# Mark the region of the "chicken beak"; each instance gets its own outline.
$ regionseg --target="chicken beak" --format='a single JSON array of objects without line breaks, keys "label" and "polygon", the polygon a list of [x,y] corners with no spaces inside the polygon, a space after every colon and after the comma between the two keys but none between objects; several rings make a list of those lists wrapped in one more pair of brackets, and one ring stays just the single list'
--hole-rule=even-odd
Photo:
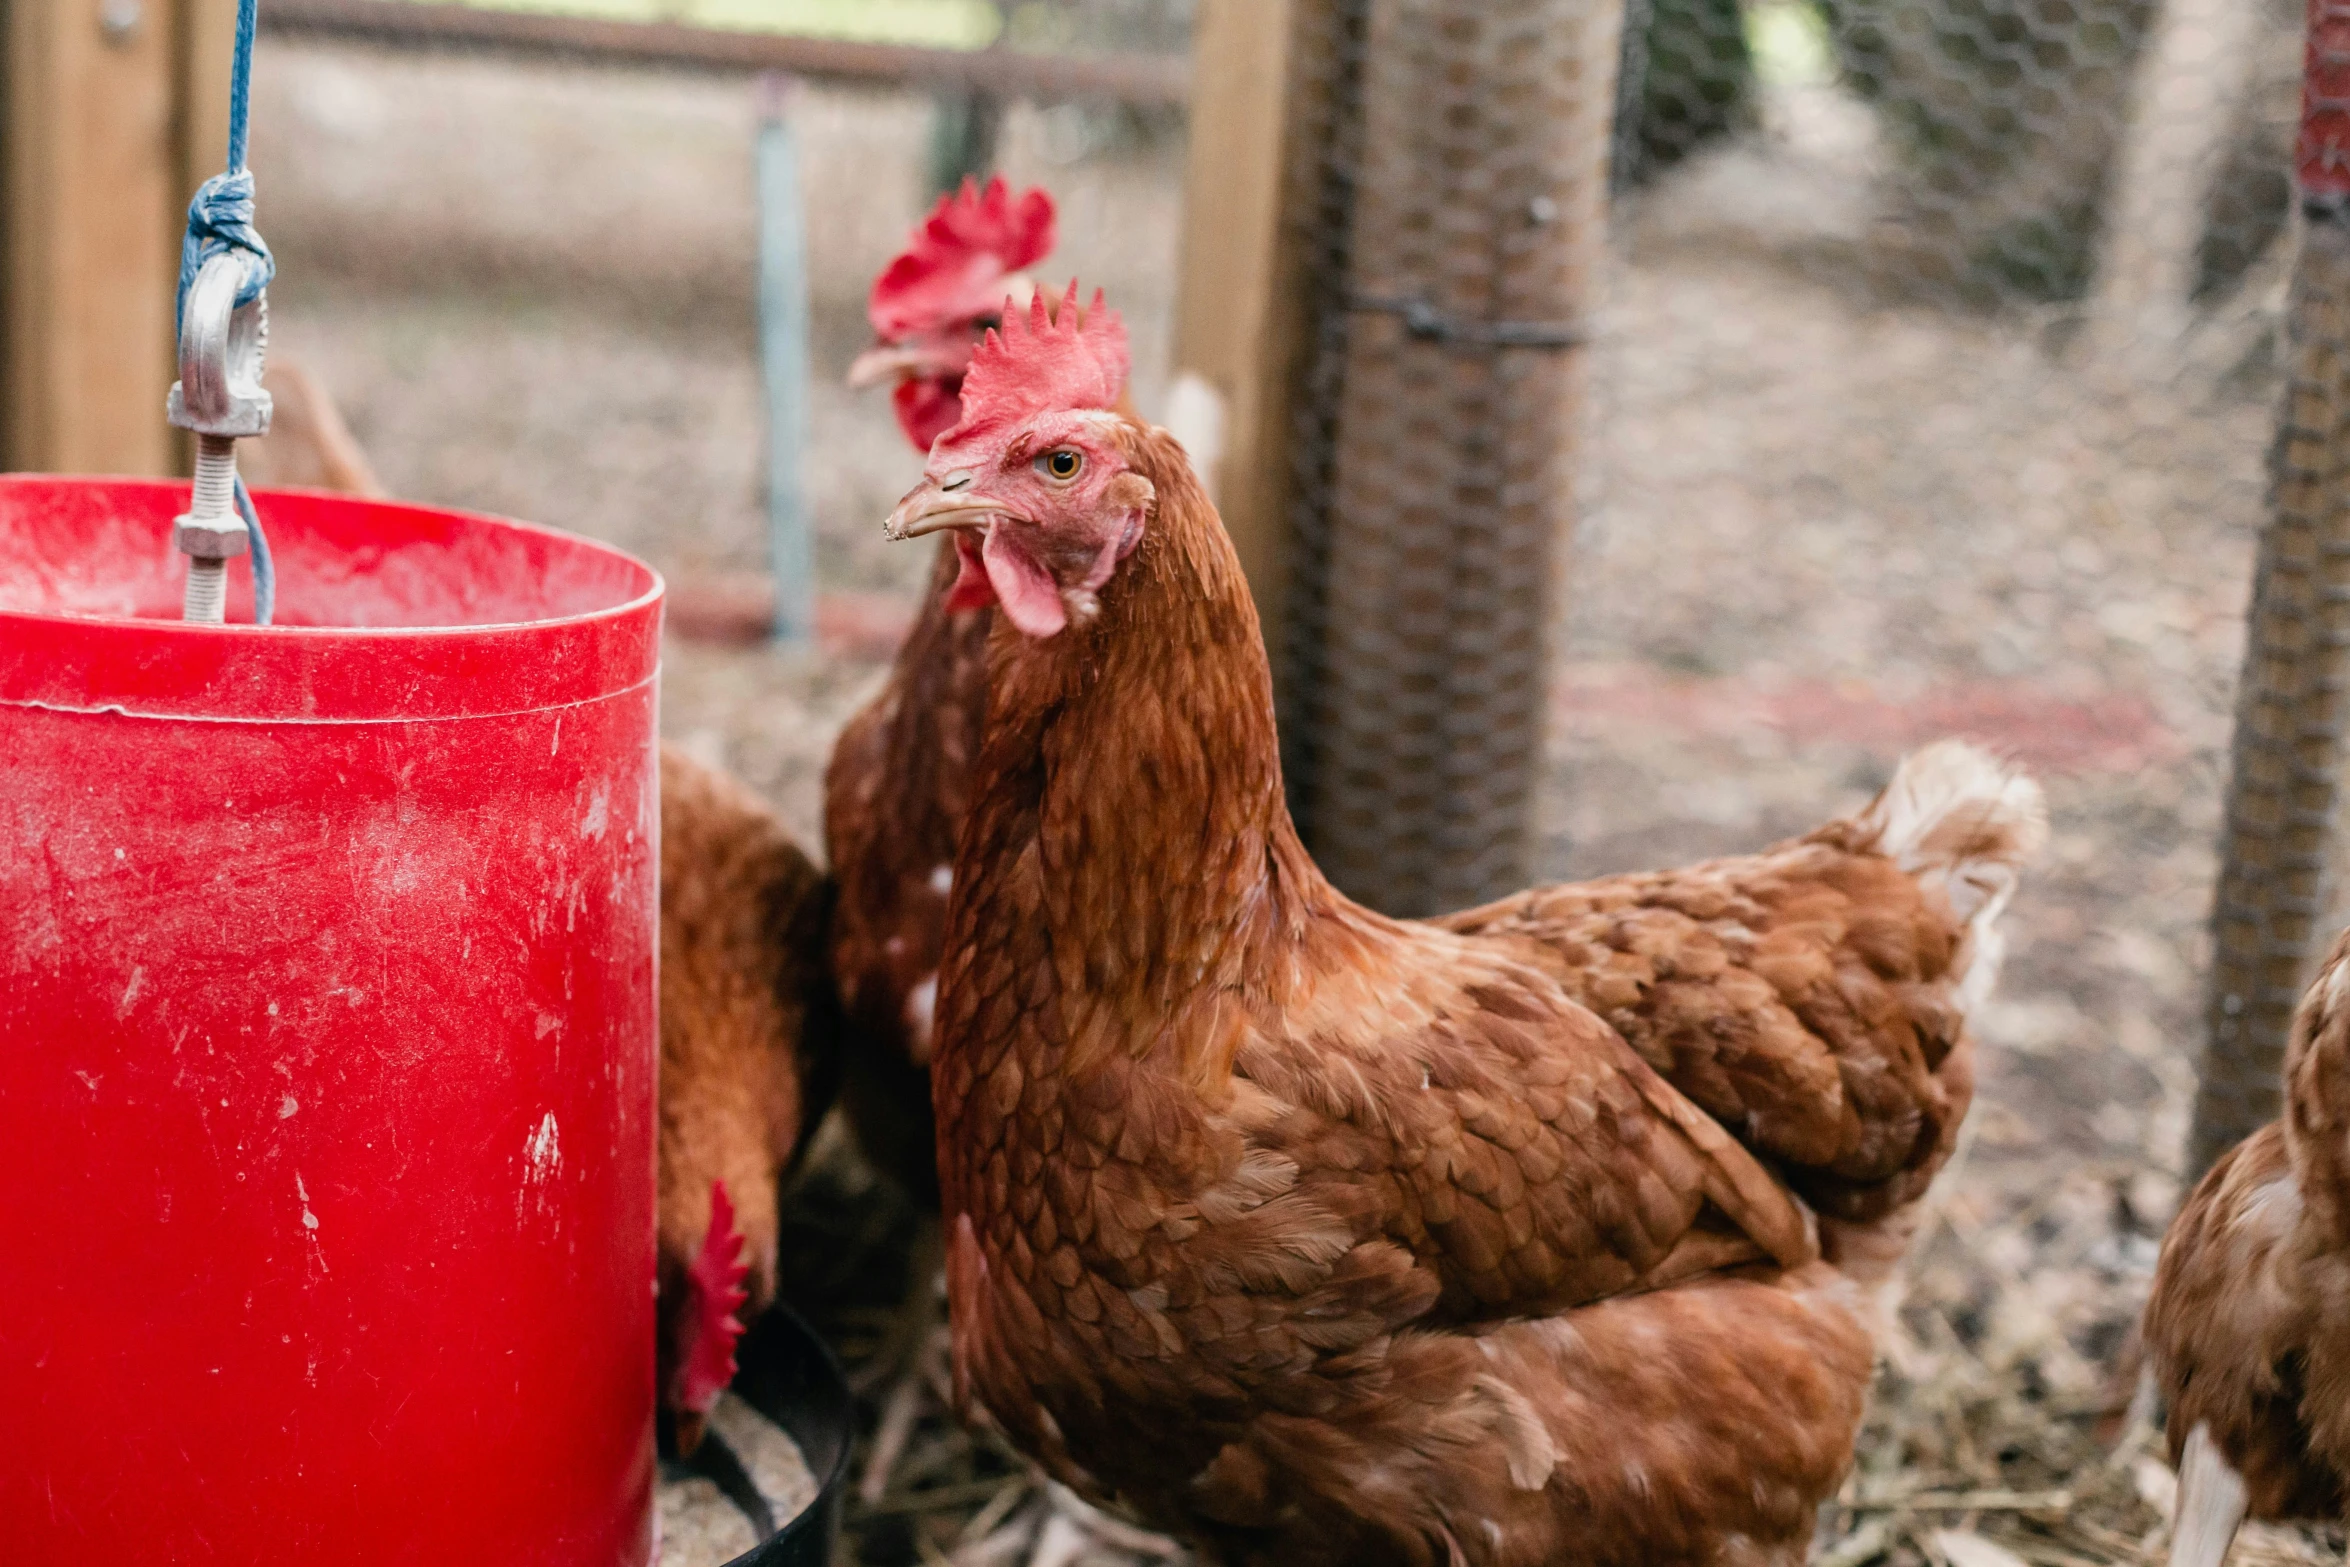
[{"label": "chicken beak", "polygon": [[853,390],[860,390],[921,374],[929,365],[929,356],[921,349],[910,345],[879,344],[861,353],[852,364],[847,375],[847,386]]},{"label": "chicken beak", "polygon": [[980,528],[1007,515],[996,501],[982,497],[958,492],[960,485],[969,484],[968,474],[952,476],[958,488],[948,489],[928,480],[904,498],[883,526],[886,539],[902,541],[955,528]]}]

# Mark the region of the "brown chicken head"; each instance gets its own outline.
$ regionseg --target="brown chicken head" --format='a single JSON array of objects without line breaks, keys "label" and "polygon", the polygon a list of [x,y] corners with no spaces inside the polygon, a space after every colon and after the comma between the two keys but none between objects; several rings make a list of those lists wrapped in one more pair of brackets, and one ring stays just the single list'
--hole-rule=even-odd
[{"label": "brown chicken head", "polygon": [[962,570],[947,599],[950,609],[998,604],[1016,628],[1032,638],[1048,638],[1099,613],[1099,591],[1141,540],[1157,500],[1152,482],[1130,464],[1126,445],[1132,426],[1114,408],[1129,369],[1124,325],[1099,294],[1081,311],[1074,284],[1055,310],[1040,296],[988,335],[973,357],[962,388],[962,419],[934,443],[922,482],[904,498],[884,527],[893,540],[954,529]]},{"label": "brown chicken head", "polygon": [[1001,318],[1008,302],[1019,304],[1036,292],[1023,271],[1048,255],[1055,242],[1056,213],[1050,194],[1038,187],[1014,195],[999,176],[980,191],[967,179],[958,192],[945,195],[871,287],[867,311],[877,341],[853,363],[848,378],[852,388],[892,383],[894,408],[903,431],[917,449],[927,452],[937,437],[959,421],[961,384],[981,336]]}]

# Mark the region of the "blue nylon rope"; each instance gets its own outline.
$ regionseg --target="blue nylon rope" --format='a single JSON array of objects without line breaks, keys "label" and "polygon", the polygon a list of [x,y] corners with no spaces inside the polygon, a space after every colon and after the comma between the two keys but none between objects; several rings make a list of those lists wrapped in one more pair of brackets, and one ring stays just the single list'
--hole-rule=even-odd
[{"label": "blue nylon rope", "polygon": [[233,249],[244,256],[246,274],[235,300],[240,305],[252,302],[274,275],[274,260],[253,224],[255,187],[247,162],[250,70],[258,0],[240,0],[231,77],[228,159],[225,172],[204,182],[192,199],[182,253],[178,293],[182,307],[200,266],[214,255]]},{"label": "blue nylon rope", "polygon": [[234,482],[234,503],[250,529],[251,567],[254,582],[255,624],[264,627],[272,624],[274,613],[275,582],[273,557],[252,500],[243,479],[240,475]]},{"label": "blue nylon rope", "polygon": [[[250,71],[259,0],[239,0],[230,89],[227,171],[202,183],[191,202],[182,251],[175,316],[175,333],[183,316],[186,298],[202,265],[215,255],[233,251],[242,258],[245,274],[234,300],[240,306],[253,302],[274,277],[274,259],[254,225],[255,183],[247,164]],[[251,531],[256,624],[268,626],[273,618],[275,590],[273,561],[249,494],[241,477],[235,483],[234,502]]]},{"label": "blue nylon rope", "polygon": [[231,171],[244,170],[247,165],[247,137],[252,46],[256,28],[258,0],[240,0],[231,76],[227,168]]}]

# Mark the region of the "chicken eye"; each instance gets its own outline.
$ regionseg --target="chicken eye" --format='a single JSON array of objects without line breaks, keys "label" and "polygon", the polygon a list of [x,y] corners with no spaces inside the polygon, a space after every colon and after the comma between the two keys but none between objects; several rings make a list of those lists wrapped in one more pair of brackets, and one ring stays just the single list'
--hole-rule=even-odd
[{"label": "chicken eye", "polygon": [[1083,455],[1073,448],[1061,447],[1044,453],[1035,460],[1035,466],[1039,472],[1054,481],[1065,483],[1076,478],[1083,468]]}]

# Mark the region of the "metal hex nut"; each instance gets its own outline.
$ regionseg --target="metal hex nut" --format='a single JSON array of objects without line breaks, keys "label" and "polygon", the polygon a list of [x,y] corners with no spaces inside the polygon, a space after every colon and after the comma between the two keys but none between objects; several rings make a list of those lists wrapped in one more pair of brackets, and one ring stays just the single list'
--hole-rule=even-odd
[{"label": "metal hex nut", "polygon": [[182,382],[174,382],[167,403],[167,417],[173,425],[197,434],[244,438],[266,435],[271,427],[274,400],[266,391],[243,391],[232,386],[222,395],[222,408],[209,416],[191,412]]},{"label": "metal hex nut", "polygon": [[225,559],[245,553],[250,548],[246,523],[238,517],[206,519],[182,515],[175,519],[174,544],[180,551],[192,557],[204,559]]}]

